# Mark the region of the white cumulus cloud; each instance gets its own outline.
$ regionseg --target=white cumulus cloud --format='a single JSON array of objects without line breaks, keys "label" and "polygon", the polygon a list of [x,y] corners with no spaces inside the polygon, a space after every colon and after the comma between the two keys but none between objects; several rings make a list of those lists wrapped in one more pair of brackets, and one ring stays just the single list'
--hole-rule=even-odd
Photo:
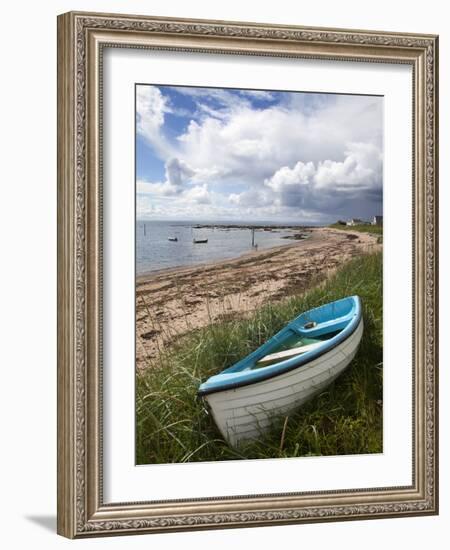
[{"label": "white cumulus cloud", "polygon": [[204,185],[192,187],[183,194],[183,198],[189,201],[192,201],[199,204],[211,204],[211,196],[205,183]]},{"label": "white cumulus cloud", "polygon": [[[138,113],[137,131],[153,146],[155,152],[165,163],[165,180],[158,182],[138,181],[138,192],[168,197],[190,204],[209,205],[212,213],[222,211],[224,216],[269,215],[282,217],[297,210],[297,214],[307,220],[336,215],[365,217],[380,212],[383,176],[383,150],[382,99],[378,97],[313,94],[285,94],[281,99],[272,92],[256,91],[232,91],[217,89],[180,87],[175,90],[195,101],[196,109],[176,137],[167,138],[164,125],[165,116],[179,106],[170,104],[159,88],[151,86],[138,87],[137,107]],[[251,100],[257,98],[275,102],[263,108],[254,106]]]},{"label": "white cumulus cloud", "polygon": [[163,129],[165,118],[165,114],[171,112],[168,100],[156,86],[138,86],[136,90],[136,127],[137,133],[141,135],[152,145],[159,156],[164,157],[172,153],[172,147],[169,141],[165,138]]},{"label": "white cumulus cloud", "polygon": [[382,156],[376,145],[364,143],[350,143],[342,161],[327,160],[316,163],[311,162],[305,163],[299,161],[293,167],[283,166],[264,182],[280,200],[284,206],[299,207],[320,212],[331,212],[342,205],[359,207],[362,199],[375,201],[380,200],[382,191]]},{"label": "white cumulus cloud", "polygon": [[331,187],[345,191],[352,187],[357,187],[361,191],[372,188],[381,186],[382,180],[382,155],[380,150],[374,144],[368,143],[349,143],[344,161],[339,162],[328,160],[319,163],[315,180],[318,188]]}]

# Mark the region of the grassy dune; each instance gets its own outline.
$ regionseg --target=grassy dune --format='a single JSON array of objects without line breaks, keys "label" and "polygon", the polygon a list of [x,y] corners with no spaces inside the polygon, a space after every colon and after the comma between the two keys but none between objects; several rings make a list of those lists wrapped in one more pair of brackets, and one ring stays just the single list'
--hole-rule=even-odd
[{"label": "grassy dune", "polygon": [[346,231],[353,231],[381,235],[383,234],[383,227],[381,226],[363,224],[351,226],[344,225],[336,223],[329,226],[329,227]]},{"label": "grassy dune", "polygon": [[[304,294],[265,306],[249,318],[214,324],[190,334],[179,340],[170,351],[160,357],[159,363],[137,374],[136,387],[136,460],[138,464],[287,457],[323,455],[373,453],[382,452],[382,257],[381,252],[362,256],[348,262],[324,284]],[[260,345],[302,311],[352,294],[358,294],[362,299],[365,328],[361,345],[356,357],[347,369],[333,384],[291,416],[280,420],[264,438],[236,450],[229,447],[222,438],[211,417],[205,411],[196,394],[199,384],[211,375],[234,363]]]}]

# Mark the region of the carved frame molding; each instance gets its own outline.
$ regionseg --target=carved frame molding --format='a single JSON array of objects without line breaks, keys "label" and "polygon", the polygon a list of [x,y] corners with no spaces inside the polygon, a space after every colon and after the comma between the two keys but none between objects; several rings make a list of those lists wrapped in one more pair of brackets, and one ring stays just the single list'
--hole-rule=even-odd
[{"label": "carved frame molding", "polygon": [[[436,36],[209,21],[71,12],[58,17],[58,533],[68,537],[278,524],[434,514],[438,512],[437,325],[437,259],[438,243],[437,188],[438,40]],[[395,487],[311,493],[199,499],[159,502],[104,504],[102,500],[101,368],[102,284],[102,188],[101,121],[102,51],[105,46],[254,55],[282,56],[389,63],[406,63],[413,66],[414,113],[413,198],[414,329],[413,356],[414,369],[413,486]]]}]

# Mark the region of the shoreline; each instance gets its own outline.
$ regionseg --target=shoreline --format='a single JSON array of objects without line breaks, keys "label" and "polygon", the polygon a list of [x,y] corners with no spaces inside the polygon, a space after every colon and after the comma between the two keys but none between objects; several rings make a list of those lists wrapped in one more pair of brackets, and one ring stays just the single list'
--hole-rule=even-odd
[{"label": "shoreline", "polygon": [[377,235],[327,228],[312,228],[310,237],[303,240],[292,240],[284,245],[273,247],[265,250],[251,251],[237,257],[187,266],[159,270],[136,278],[136,366],[141,370],[157,363],[159,354],[169,347],[171,342],[193,331],[213,323],[244,317],[269,302],[275,302],[295,294],[299,294],[321,283],[339,266],[354,257],[374,250],[381,250],[382,245],[377,243]]},{"label": "shoreline", "polygon": [[234,256],[226,258],[192,264],[156,269],[158,270],[148,271],[136,276],[136,284],[142,283],[162,275],[173,275],[194,269],[213,267],[218,267],[223,264],[228,264],[235,263],[248,258],[256,258],[261,255],[284,249],[288,247],[298,246],[310,240],[311,236],[303,239],[286,239],[288,242],[284,244],[257,250],[252,250],[244,252],[238,256]]}]

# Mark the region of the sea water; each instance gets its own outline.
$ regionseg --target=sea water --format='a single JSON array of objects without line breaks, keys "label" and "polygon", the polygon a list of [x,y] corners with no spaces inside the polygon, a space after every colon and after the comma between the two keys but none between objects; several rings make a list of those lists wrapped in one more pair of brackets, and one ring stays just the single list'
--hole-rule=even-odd
[{"label": "sea water", "polygon": [[[197,227],[199,223],[155,221],[147,221],[137,220],[136,225],[136,276],[142,275],[153,271],[170,268],[195,265],[224,259],[235,258],[252,251],[252,229],[245,227],[231,227],[239,224],[226,224],[222,222],[216,226],[210,223],[205,227]],[[268,227],[261,225],[255,229],[254,242],[258,250],[262,250],[282,245],[286,245],[294,241],[283,237],[291,236],[302,231],[297,228]],[[207,243],[202,244],[193,242],[194,239],[208,239]],[[177,242],[168,239],[177,237]]]}]

